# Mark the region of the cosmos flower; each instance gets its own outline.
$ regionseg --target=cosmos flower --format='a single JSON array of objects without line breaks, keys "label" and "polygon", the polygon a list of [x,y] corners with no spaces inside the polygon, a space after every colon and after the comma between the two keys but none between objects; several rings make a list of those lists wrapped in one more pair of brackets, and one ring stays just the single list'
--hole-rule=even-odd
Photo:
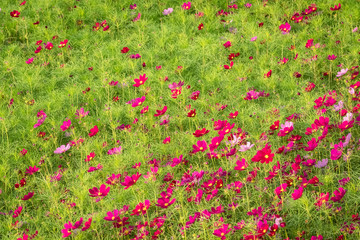
[{"label": "cosmos flower", "polygon": [[167,8],[169,9],[165,9],[163,12],[163,16],[164,14],[165,16],[171,14],[173,12],[173,8]]},{"label": "cosmos flower", "polygon": [[338,71],[336,77],[340,77],[347,73],[348,69],[347,68],[345,69],[341,69],[341,70],[339,73]]},{"label": "cosmos flower", "polygon": [[69,150],[70,148],[70,144],[65,145],[67,146],[63,145],[62,145],[55,150],[54,153],[56,154],[60,154],[65,152]]}]

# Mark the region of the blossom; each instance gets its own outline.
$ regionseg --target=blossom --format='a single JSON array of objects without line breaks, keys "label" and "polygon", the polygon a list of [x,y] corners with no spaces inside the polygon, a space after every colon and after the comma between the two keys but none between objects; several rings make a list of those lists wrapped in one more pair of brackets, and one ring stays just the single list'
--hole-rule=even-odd
[{"label": "blossom", "polygon": [[134,79],[135,84],[132,86],[136,87],[140,87],[139,86],[144,84],[148,78],[147,79],[146,74],[142,75],[142,76],[140,75],[138,79]]},{"label": "blossom", "polygon": [[321,159],[323,160],[319,160],[314,166],[314,167],[319,168],[325,167],[328,163],[328,159]]},{"label": "blossom", "polygon": [[336,11],[341,9],[341,4],[339,3],[340,4],[333,6],[335,7],[330,7],[331,12],[332,11]]},{"label": "blossom", "polygon": [[158,206],[162,208],[167,208],[173,204],[176,200],[175,198],[170,201],[170,199],[165,197],[161,198],[160,197],[157,201],[157,202],[156,206]]},{"label": "blossom", "polygon": [[210,131],[205,128],[204,128],[200,130],[197,130],[192,134],[196,137],[200,137],[208,133]]},{"label": "blossom", "polygon": [[227,48],[231,47],[231,43],[232,42],[228,41],[222,45],[226,48]]},{"label": "blossom", "polygon": [[308,143],[308,147],[307,147],[303,150],[308,151],[313,151],[318,145],[316,138],[312,138]]},{"label": "blossom", "polygon": [[224,68],[227,69],[231,69],[232,68],[234,63],[233,62],[232,60],[230,63],[230,65],[224,65]]},{"label": "blossom", "polygon": [[246,8],[249,8],[253,5],[251,3],[247,3],[244,5]]},{"label": "blossom", "polygon": [[303,193],[303,187],[299,187],[299,189],[294,189],[294,193],[292,193],[291,197],[295,200],[299,199],[301,197]]},{"label": "blossom", "polygon": [[108,192],[109,194],[110,188],[111,187],[106,187],[106,185],[104,184],[102,184],[99,189],[96,187],[95,187],[91,189],[89,189],[90,197],[103,197],[107,196]]},{"label": "blossom", "polygon": [[337,57],[338,56],[332,55],[328,55],[327,59],[330,60],[335,60]]},{"label": "blossom", "polygon": [[128,47],[124,47],[121,51],[121,53],[126,53],[130,50],[129,49]]},{"label": "blossom", "polygon": [[336,77],[340,77],[347,73],[348,69],[347,68],[345,69],[341,69],[341,70],[339,73],[338,71]]},{"label": "blossom", "polygon": [[282,32],[282,34],[287,34],[289,33],[291,29],[291,25],[287,22],[286,23],[279,26],[279,28]]},{"label": "blossom", "polygon": [[34,192],[30,192],[24,196],[21,200],[25,200],[24,201],[28,200],[32,198],[34,194]]},{"label": "blossom", "polygon": [[12,10],[14,11],[10,12],[10,16],[13,17],[18,18],[20,14],[21,13],[16,10]]},{"label": "blossom", "polygon": [[35,164],[34,167],[30,166],[28,167],[30,168],[26,169],[26,174],[31,175],[39,171],[39,167],[38,169],[36,166]]},{"label": "blossom", "polygon": [[162,110],[156,110],[156,112],[158,113],[154,114],[154,118],[155,117],[161,116],[165,114],[167,110],[167,106],[164,106]]},{"label": "blossom", "polygon": [[163,15],[168,15],[172,13],[173,12],[173,8],[167,8],[169,9],[165,9],[163,12]]},{"label": "blossom", "polygon": [[133,54],[129,56],[131,57],[129,58],[136,59],[141,58],[141,55],[139,54]]},{"label": "blossom", "polygon": [[226,234],[228,234],[231,230],[231,228],[229,228],[229,224],[224,224],[221,228],[214,230],[213,235],[214,235],[221,238],[221,240],[227,239],[226,238]]},{"label": "blossom", "polygon": [[250,41],[252,41],[252,42],[257,40],[257,36],[253,36],[255,37],[252,37]]},{"label": "blossom", "polygon": [[90,132],[89,135],[88,133],[89,137],[93,137],[94,136],[98,133],[98,128],[96,124],[91,130],[90,128]]},{"label": "blossom", "polygon": [[19,206],[13,213],[15,213],[11,216],[14,218],[17,218],[20,214],[23,208],[21,207],[23,206]]},{"label": "blossom", "polygon": [[82,108],[81,108],[77,110],[75,114],[75,115],[79,117],[75,117],[76,119],[86,117],[89,113],[89,111],[85,112],[84,113],[84,109]]},{"label": "blossom", "polygon": [[266,144],[264,148],[262,150],[258,151],[256,155],[251,159],[253,160],[251,161],[264,163],[269,164],[267,163],[272,162],[274,155],[275,154],[271,152],[271,145]]},{"label": "blossom", "polygon": [[119,210],[117,209],[116,209],[111,212],[107,212],[107,216],[103,218],[105,219],[103,220],[110,221],[115,221],[119,216],[121,214]]},{"label": "blossom", "polygon": [[63,145],[62,145],[55,150],[54,153],[56,154],[60,154],[65,152],[70,149],[70,144],[65,145],[67,146]]},{"label": "blossom", "polygon": [[33,62],[34,58],[29,58],[26,62],[26,64],[31,64]]},{"label": "blossom", "polygon": [[60,41],[60,45],[59,43],[58,48],[62,48],[66,46],[68,42],[68,41],[66,38],[64,41]]},{"label": "blossom", "polygon": [[145,200],[144,203],[140,203],[136,205],[135,209],[134,209],[132,214],[129,215],[135,215],[139,216],[140,214],[145,215],[147,211],[147,210],[150,206],[150,202],[149,200]]},{"label": "blossom", "polygon": [[62,131],[66,131],[70,126],[71,124],[71,120],[69,119],[68,121],[64,121],[62,125],[60,127]]},{"label": "blossom", "polygon": [[47,42],[46,45],[44,42],[44,47],[49,50],[51,50],[53,48],[53,44],[51,42]]},{"label": "blossom", "polygon": [[121,184],[121,185],[125,186],[125,190],[129,188],[131,186],[135,184],[142,174],[138,173],[135,174],[130,177],[131,176],[126,176],[123,183],[122,181]]},{"label": "blossom", "polygon": [[110,148],[112,149],[108,150],[107,154],[109,155],[113,155],[120,154],[122,149],[122,147],[120,146],[116,148]]},{"label": "blossom", "polygon": [[[136,17],[131,21],[135,22],[139,20],[141,16],[141,13],[138,13],[137,17]],[[105,31],[105,30],[104,29],[104,31]]]},{"label": "blossom", "polygon": [[330,198],[330,200],[334,201],[332,202],[337,202],[341,200],[344,196],[346,194],[346,190],[341,187],[339,187],[338,190],[336,190],[333,192],[335,196]]},{"label": "blossom", "polygon": [[133,99],[127,102],[126,104],[131,104],[132,107],[136,107],[139,106],[145,101],[146,97],[144,96],[143,96],[140,98]]},{"label": "blossom", "polygon": [[182,9],[187,10],[189,10],[191,7],[191,2],[187,2],[189,3],[183,3],[182,7],[181,5]]},{"label": "blossom", "polygon": [[234,170],[242,171],[246,169],[248,167],[248,163],[247,163],[246,159],[243,158],[241,161],[239,159],[236,163],[236,167],[235,165]]},{"label": "blossom", "polygon": [[246,145],[241,145],[239,150],[237,151],[244,152],[250,149],[255,145],[253,144],[252,144],[249,142],[247,142]]},{"label": "blossom", "polygon": [[203,152],[207,150],[208,148],[207,144],[205,140],[201,141],[197,141],[197,144],[195,145],[193,145],[193,153],[196,153],[200,151]]},{"label": "blossom", "polygon": [[198,30],[202,30],[204,28],[204,24],[202,23],[200,23],[198,27]]}]

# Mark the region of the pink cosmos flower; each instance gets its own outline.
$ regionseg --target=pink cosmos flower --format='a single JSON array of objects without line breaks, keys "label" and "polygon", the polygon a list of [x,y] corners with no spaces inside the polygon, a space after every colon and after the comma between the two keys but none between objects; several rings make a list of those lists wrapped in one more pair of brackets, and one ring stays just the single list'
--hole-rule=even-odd
[{"label": "pink cosmos flower", "polygon": [[130,58],[135,59],[141,58],[141,55],[139,54],[135,54],[134,56],[134,54],[130,56]]},{"label": "pink cosmos flower", "polygon": [[62,125],[60,127],[62,131],[66,131],[70,126],[71,124],[71,120],[69,119],[68,121],[64,121]]},{"label": "pink cosmos flower", "polygon": [[249,8],[253,5],[251,3],[247,3],[244,5],[246,8]]},{"label": "pink cosmos flower", "polygon": [[146,97],[144,96],[143,96],[140,98],[133,99],[127,102],[126,104],[131,104],[132,107],[136,107],[139,106],[145,101]]},{"label": "pink cosmos flower", "polygon": [[173,82],[173,83],[168,85],[168,87],[172,90],[179,88],[181,88],[184,84],[184,82],[183,81],[179,81],[179,83],[177,83]]},{"label": "pink cosmos flower", "polygon": [[197,141],[197,144],[195,145],[193,145],[193,153],[196,153],[201,151],[202,152],[206,151],[208,149],[207,144],[205,140],[201,141]]},{"label": "pink cosmos flower", "polygon": [[336,190],[333,192],[335,196],[330,198],[330,200],[334,201],[332,202],[337,202],[341,200],[344,196],[346,194],[346,190],[341,187],[339,187],[338,190]]},{"label": "pink cosmos flower", "polygon": [[313,151],[318,145],[317,140],[316,142],[316,138],[312,138],[308,143],[308,147],[307,147],[303,150],[308,151]]},{"label": "pink cosmos flower", "polygon": [[173,12],[173,8],[167,8],[169,9],[165,9],[163,12],[163,15],[168,15],[172,13]]},{"label": "pink cosmos flower", "polygon": [[79,117],[75,117],[76,119],[86,117],[89,113],[89,111],[85,112],[83,108],[81,108],[77,110],[75,114],[75,115]]},{"label": "pink cosmos flower", "polygon": [[33,62],[34,58],[29,58],[26,62],[26,64],[31,64]]},{"label": "pink cosmos flower", "polygon": [[65,145],[67,146],[63,145],[62,145],[55,150],[54,153],[56,154],[60,154],[65,152],[69,150],[70,148],[70,144]]},{"label": "pink cosmos flower", "polygon": [[162,110],[156,110],[156,112],[158,113],[154,114],[154,118],[155,117],[161,116],[165,114],[167,110],[167,106],[164,106]]},{"label": "pink cosmos flower", "polygon": [[122,148],[120,145],[119,147],[110,149],[111,150],[108,150],[107,154],[110,155],[116,155],[121,153]]},{"label": "pink cosmos flower", "polygon": [[14,212],[15,213],[11,216],[14,218],[17,218],[20,214],[23,208],[21,207],[23,206],[19,206]]},{"label": "pink cosmos flower", "polygon": [[157,201],[156,207],[157,206],[158,206],[165,209],[166,208],[167,208],[173,204],[176,200],[175,198],[170,201],[170,199],[165,197],[161,198],[160,197]]},{"label": "pink cosmos flower", "polygon": [[135,4],[132,5],[131,3],[129,8],[132,9],[136,9],[137,7],[137,5]]},{"label": "pink cosmos flower", "polygon": [[257,36],[253,36],[255,37],[252,37],[250,41],[252,41],[252,42],[257,40]]}]

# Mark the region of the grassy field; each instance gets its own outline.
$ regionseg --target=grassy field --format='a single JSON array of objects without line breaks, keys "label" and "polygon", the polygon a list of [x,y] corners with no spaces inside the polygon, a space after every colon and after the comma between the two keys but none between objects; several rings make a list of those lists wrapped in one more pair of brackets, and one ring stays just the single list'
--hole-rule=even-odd
[{"label": "grassy field", "polygon": [[0,239],[166,239],[293,239],[360,239],[360,115],[359,69],[360,49],[360,0],[286,1],[282,0],[244,1],[195,0],[191,2],[143,0],[138,2],[107,0],[61,0],[14,1],[6,0],[0,3],[0,157]]}]

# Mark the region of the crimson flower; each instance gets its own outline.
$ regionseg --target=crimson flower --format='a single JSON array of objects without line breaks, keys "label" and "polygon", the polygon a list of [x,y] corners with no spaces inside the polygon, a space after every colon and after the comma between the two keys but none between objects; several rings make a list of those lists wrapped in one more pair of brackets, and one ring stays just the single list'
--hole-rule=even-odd
[{"label": "crimson flower", "polygon": [[226,48],[228,48],[232,46],[230,41],[228,41],[222,45]]},{"label": "crimson flower", "polygon": [[167,106],[163,106],[165,107],[161,110],[156,110],[157,113],[153,115],[155,116],[153,117],[161,116],[165,114],[167,110]]},{"label": "crimson flower", "polygon": [[231,69],[233,66],[233,60],[232,62],[231,60],[230,65],[224,65],[224,68],[227,69]]},{"label": "crimson flower", "polygon": [[30,166],[28,167],[30,168],[26,169],[26,174],[31,175],[39,171],[39,167],[38,169],[34,164],[34,167]]},{"label": "crimson flower", "polygon": [[267,163],[272,162],[274,155],[275,154],[271,152],[271,145],[266,144],[264,148],[262,150],[258,151],[256,155],[251,159],[253,160],[251,161],[264,163],[269,164]]},{"label": "crimson flower", "polygon": [[25,200],[24,201],[28,200],[32,198],[34,194],[34,192],[29,192],[28,194],[24,196],[21,200]]},{"label": "crimson flower", "polygon": [[339,3],[340,4],[333,6],[335,7],[330,7],[331,12],[332,11],[336,11],[341,9],[341,4]]},{"label": "crimson flower", "polygon": [[121,51],[121,53],[126,53],[130,50],[129,49],[128,47],[124,47]]},{"label": "crimson flower", "polygon": [[204,28],[204,24],[203,23],[199,24],[198,29],[198,30],[202,30]]},{"label": "crimson flower", "polygon": [[210,131],[205,128],[204,128],[200,130],[197,130],[192,134],[196,137],[200,137],[208,133]]},{"label": "crimson flower", "polygon": [[136,206],[131,215],[135,215],[139,216],[140,214],[145,215],[147,211],[147,210],[150,206],[150,202],[149,200],[145,200],[144,203],[141,203],[141,202],[137,205]]},{"label": "crimson flower", "polygon": [[190,110],[187,115],[189,117],[195,117],[196,115],[196,109],[192,109],[194,110]]},{"label": "crimson flower", "polygon": [[13,17],[14,17],[18,18],[20,14],[21,13],[16,10],[12,10],[14,11],[10,12],[10,16]]}]

